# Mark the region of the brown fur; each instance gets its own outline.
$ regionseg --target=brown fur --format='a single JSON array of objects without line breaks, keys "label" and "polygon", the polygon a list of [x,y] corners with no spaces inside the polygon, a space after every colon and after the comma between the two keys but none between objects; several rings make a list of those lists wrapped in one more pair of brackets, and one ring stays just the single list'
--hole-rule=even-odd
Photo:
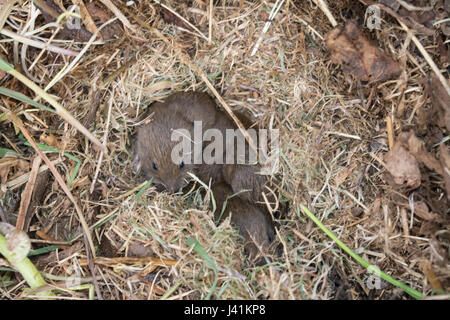
[{"label": "brown fur", "polygon": [[[135,162],[154,183],[162,184],[165,188],[172,192],[176,191],[183,187],[189,179],[188,171],[192,173],[206,183],[210,182],[213,186],[212,190],[217,202],[216,220],[222,219],[231,214],[231,222],[239,228],[240,234],[245,239],[245,248],[250,258],[255,259],[261,251],[265,252],[274,235],[274,228],[271,218],[262,205],[256,205],[254,201],[262,199],[261,192],[267,180],[265,176],[256,174],[260,169],[259,165],[236,164],[190,164],[186,161],[183,166],[172,161],[172,149],[180,142],[171,140],[172,130],[185,129],[194,137],[194,121],[202,121],[202,131],[212,128],[219,129],[225,140],[225,129],[236,129],[233,121],[225,113],[218,110],[213,100],[207,94],[192,92],[187,93],[181,92],[169,96],[165,102],[154,103],[149,109],[152,117],[138,128],[135,155]],[[237,142],[229,146],[236,149]],[[248,157],[248,146],[246,142],[246,157]],[[203,143],[202,150],[209,144]],[[223,144],[225,149],[226,143],[224,139]],[[244,123],[249,123],[243,117]],[[225,208],[221,218],[222,208]]]},{"label": "brown fur", "polygon": [[[138,128],[135,161],[149,177],[153,177],[153,182],[161,184],[167,189],[173,192],[183,187],[189,177],[187,173],[192,172],[207,184],[210,180],[214,183],[224,181],[230,185],[234,193],[239,193],[239,197],[248,201],[262,200],[261,193],[267,180],[265,176],[256,174],[261,168],[257,165],[237,164],[227,165],[213,164],[209,165],[205,164],[198,165],[192,164],[186,164],[181,168],[179,163],[172,163],[171,152],[178,141],[172,142],[170,138],[173,130],[186,129],[194,136],[194,121],[202,121],[203,130],[214,128],[220,130],[225,140],[225,129],[236,129],[234,122],[223,112],[216,108],[214,101],[207,94],[195,92],[179,92],[170,96],[163,102],[154,103],[148,110],[152,115],[151,119]],[[248,146],[246,142],[246,152],[248,157]],[[226,141],[224,140],[223,144],[226,149]],[[208,144],[204,143],[202,149]],[[241,192],[248,189],[248,192]]]},{"label": "brown fur", "polygon": [[215,220],[219,222],[231,215],[231,222],[239,228],[239,232],[244,240],[244,248],[250,259],[260,264],[265,262],[260,253],[266,254],[269,253],[269,245],[272,241],[275,234],[273,224],[269,216],[255,205],[253,205],[233,194],[232,189],[224,182],[213,185],[211,189],[216,203]]}]

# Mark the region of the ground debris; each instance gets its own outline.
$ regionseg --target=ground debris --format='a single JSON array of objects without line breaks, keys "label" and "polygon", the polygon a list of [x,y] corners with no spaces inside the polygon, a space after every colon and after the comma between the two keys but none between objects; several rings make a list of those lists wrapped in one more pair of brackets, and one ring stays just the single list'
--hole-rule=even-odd
[{"label": "ground debris", "polygon": [[430,153],[426,150],[422,141],[418,139],[412,130],[408,132],[404,132],[400,134],[398,138],[399,142],[406,146],[409,151],[418,161],[422,163],[428,168],[442,175],[444,175],[438,160]]},{"label": "ground debris", "polygon": [[440,149],[440,163],[442,167],[443,174],[447,195],[447,197],[450,201],[450,152],[448,147],[447,147],[443,144],[441,144]]},{"label": "ground debris", "polygon": [[414,189],[420,186],[421,182],[421,176],[417,160],[406,148],[401,141],[397,141],[392,150],[391,150],[385,155],[384,159],[386,163],[386,167],[389,172],[392,176],[395,184],[401,186],[405,186]]},{"label": "ground debris", "polygon": [[428,94],[431,97],[432,107],[433,108],[432,113],[434,122],[440,127],[446,128],[450,132],[450,97],[441,83],[437,77],[433,73],[425,83],[425,87]]},{"label": "ground debris", "polygon": [[326,46],[331,55],[331,60],[335,63],[341,64],[344,71],[354,75],[358,80],[371,82],[384,81],[393,78],[399,75],[401,70],[398,64],[368,40],[361,32],[355,22],[349,20],[344,27],[338,27],[330,31],[326,38]]}]

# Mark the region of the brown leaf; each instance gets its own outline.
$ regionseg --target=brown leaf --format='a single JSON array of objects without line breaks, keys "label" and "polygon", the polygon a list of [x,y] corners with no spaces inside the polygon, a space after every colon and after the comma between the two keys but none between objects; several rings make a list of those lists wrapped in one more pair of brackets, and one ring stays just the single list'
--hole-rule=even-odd
[{"label": "brown leaf", "polygon": [[30,166],[29,162],[22,159],[16,156],[11,155],[7,155],[0,159],[0,180],[3,184],[8,181],[8,177],[11,172],[16,172],[10,176],[11,181],[16,177],[21,175],[29,170]]},{"label": "brown leaf", "polygon": [[21,199],[20,203],[19,212],[16,224],[16,228],[27,232],[28,230],[24,229],[27,216],[28,210],[34,189],[35,184],[38,173],[39,168],[42,161],[41,157],[37,156],[33,161],[32,168],[30,174],[29,179],[21,195]]},{"label": "brown leaf", "polygon": [[60,149],[60,143],[56,137],[52,134],[46,135],[48,134],[43,133],[39,138],[40,142],[53,147]]},{"label": "brown leaf", "polygon": [[425,86],[427,93],[431,98],[432,106],[433,106],[432,117],[434,121],[439,127],[445,127],[450,132],[450,97],[440,81],[433,73],[425,82]]},{"label": "brown leaf", "polygon": [[438,230],[438,224],[434,222],[426,221],[422,221],[421,228],[420,226],[419,234],[423,235],[428,236],[434,233]]},{"label": "brown leaf", "polygon": [[181,27],[190,31],[193,31],[193,29],[186,23],[181,19],[178,17],[173,13],[167,9],[163,7],[161,7],[162,17],[165,22],[171,24]]},{"label": "brown leaf", "polygon": [[450,201],[450,152],[448,146],[447,148],[444,144],[440,144],[440,163],[442,168],[445,185],[447,194],[447,197]]},{"label": "brown leaf", "polygon": [[439,215],[429,211],[428,206],[422,201],[418,201],[414,203],[414,213],[421,218],[427,221],[442,221],[442,219]]},{"label": "brown leaf", "polygon": [[420,185],[421,181],[421,176],[417,161],[414,156],[410,154],[400,141],[397,141],[392,149],[385,155],[384,159],[386,163],[386,167],[389,172],[392,176],[394,180],[395,184],[402,186],[410,187],[415,189]]},{"label": "brown leaf", "polygon": [[363,36],[358,27],[354,22],[350,21],[343,27],[338,27],[332,30],[327,34],[326,41],[326,46],[331,54],[331,60],[335,63],[342,64],[343,71],[353,74],[358,80],[371,82],[380,81],[384,81],[400,75],[401,70],[398,64]]},{"label": "brown leaf", "polygon": [[348,176],[353,170],[356,166],[356,163],[354,163],[348,168],[342,169],[338,174],[335,181],[337,186],[341,185],[346,180]]},{"label": "brown leaf", "polygon": [[437,290],[444,291],[443,287],[435,273],[432,268],[430,261],[427,260],[422,263],[422,269],[433,290]]},{"label": "brown leaf", "polygon": [[110,19],[111,19],[110,15],[104,10],[95,4],[95,2],[89,2],[87,5],[86,3],[86,7],[90,15],[94,17],[101,25]]},{"label": "brown leaf", "polygon": [[404,132],[400,134],[398,138],[399,142],[403,144],[414,157],[420,162],[430,169],[442,175],[443,175],[442,169],[440,164],[438,160],[431,154],[426,150],[421,140],[417,138],[412,129],[408,132]]}]

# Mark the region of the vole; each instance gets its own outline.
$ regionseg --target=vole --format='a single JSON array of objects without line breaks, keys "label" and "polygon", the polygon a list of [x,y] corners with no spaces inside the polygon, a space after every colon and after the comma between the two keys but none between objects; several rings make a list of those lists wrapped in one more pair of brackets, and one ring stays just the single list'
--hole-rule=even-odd
[{"label": "vole", "polygon": [[239,234],[244,238],[244,249],[249,259],[259,265],[266,262],[264,258],[261,254],[270,254],[270,244],[275,237],[274,227],[271,219],[267,213],[263,211],[256,205],[250,203],[233,194],[232,189],[226,183],[223,182],[212,185],[211,190],[216,203],[216,209],[214,213],[216,222],[220,222],[231,214],[231,223],[239,228]]},{"label": "vole", "polygon": [[[261,166],[253,164],[236,164],[238,151],[233,153],[235,158],[232,164],[226,164],[226,152],[236,148],[236,144],[232,143],[227,146],[226,129],[236,130],[236,126],[230,117],[224,112],[219,110],[213,100],[207,94],[198,92],[177,92],[166,98],[164,102],[155,102],[149,108],[150,117],[138,128],[137,133],[134,164],[156,183],[162,184],[168,190],[172,192],[176,191],[183,187],[190,178],[187,172],[191,172],[208,185],[210,179],[213,183],[226,182],[232,189],[233,193],[238,193],[240,198],[249,201],[262,200],[261,193],[267,180],[266,176],[259,174]],[[222,133],[224,151],[222,156],[218,156],[224,164],[207,164],[203,162],[199,164],[194,163],[195,152],[180,154],[175,162],[172,152],[181,141],[172,141],[171,136],[175,132],[180,139],[188,135],[192,138],[188,143],[193,152],[196,147],[203,152],[208,147],[209,142],[193,141],[195,125],[201,121],[202,134],[210,128]],[[248,159],[249,147],[246,142],[245,153]],[[216,140],[212,139],[211,143]]]}]

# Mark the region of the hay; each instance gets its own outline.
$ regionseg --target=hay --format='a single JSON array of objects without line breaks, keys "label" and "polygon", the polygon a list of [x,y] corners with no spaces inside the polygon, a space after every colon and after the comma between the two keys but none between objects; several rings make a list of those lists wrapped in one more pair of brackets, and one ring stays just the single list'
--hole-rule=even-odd
[{"label": "hay", "polygon": [[[406,82],[400,79],[363,87],[330,63],[322,40],[332,26],[315,1],[286,1],[263,36],[263,30],[273,6],[272,1],[216,1],[210,13],[208,1],[170,1],[164,4],[184,19],[170,23],[162,19],[157,1],[136,1],[131,11],[143,22],[159,31],[169,42],[162,41],[158,34],[147,29],[112,0],[135,31],[129,29],[104,43],[94,42],[72,70],[53,85],[49,92],[60,99],[64,106],[98,138],[102,138],[109,152],[100,156],[81,134],[55,115],[4,99],[0,102],[20,116],[36,139],[44,132],[56,136],[62,150],[78,158],[82,162],[71,191],[78,201],[98,247],[97,257],[151,257],[166,261],[175,261],[173,265],[157,264],[146,260],[95,265],[96,277],[102,298],[110,299],[205,299],[214,281],[214,275],[203,259],[187,245],[186,239],[192,237],[198,240],[218,268],[218,284],[212,296],[217,299],[332,299],[409,298],[390,285],[372,292],[366,282],[370,274],[343,252],[299,211],[297,205],[303,203],[344,242],[372,264],[427,296],[432,296],[433,289],[422,268],[424,263],[430,263],[444,289],[450,289],[448,262],[448,225],[429,235],[419,235],[421,220],[402,207],[399,199],[408,204],[409,196],[390,187],[385,178],[381,159],[388,149],[385,117],[394,117],[393,128],[397,135],[402,127],[417,125],[417,114],[429,107],[419,78],[430,69],[418,53],[403,48],[406,35],[392,18],[387,20],[383,29],[373,33],[383,50],[400,61],[406,69]],[[281,155],[281,188],[293,196],[287,214],[278,220],[277,235],[283,254],[272,263],[257,268],[246,262],[238,234],[227,220],[216,227],[205,193],[195,189],[184,195],[158,192],[152,185],[137,197],[142,182],[132,174],[132,137],[149,104],[179,90],[208,90],[197,73],[179,59],[178,47],[207,75],[211,83],[232,110],[246,112],[260,125],[280,129]],[[75,210],[54,182],[48,190],[29,234],[35,238],[33,231],[43,230],[57,240],[69,240],[72,247],[56,254],[43,254],[34,259],[50,283],[64,289],[57,294],[62,299],[87,299],[90,286],[78,291],[65,289],[70,281],[92,284],[89,267],[79,262],[86,257],[85,246],[77,246],[83,235]],[[30,72],[44,88],[71,59],[45,51]],[[7,25],[20,30],[31,13],[31,1],[13,7]],[[7,273],[8,283],[0,286],[0,297],[10,299],[26,296],[13,273]],[[0,130],[25,152],[25,159],[33,159],[32,149],[25,149],[11,133],[11,122],[2,121]],[[65,158],[56,166],[67,183],[75,167],[74,161]],[[341,23],[341,11],[348,1],[334,1],[328,11]],[[53,44],[80,51],[85,45],[58,40]],[[12,43],[5,42],[0,45],[12,63],[14,57]],[[28,48],[28,66],[40,51]],[[254,56],[249,56],[260,35],[264,38]],[[408,118],[396,114],[400,99]],[[13,79],[2,79],[4,87],[14,87]],[[52,33],[49,29],[39,34],[47,40]],[[59,158],[59,154],[48,154],[51,161]],[[40,242],[35,242],[35,248],[46,247]],[[111,19],[115,15],[103,7]],[[406,231],[410,218],[413,227]],[[424,42],[427,51],[432,43]]]}]

